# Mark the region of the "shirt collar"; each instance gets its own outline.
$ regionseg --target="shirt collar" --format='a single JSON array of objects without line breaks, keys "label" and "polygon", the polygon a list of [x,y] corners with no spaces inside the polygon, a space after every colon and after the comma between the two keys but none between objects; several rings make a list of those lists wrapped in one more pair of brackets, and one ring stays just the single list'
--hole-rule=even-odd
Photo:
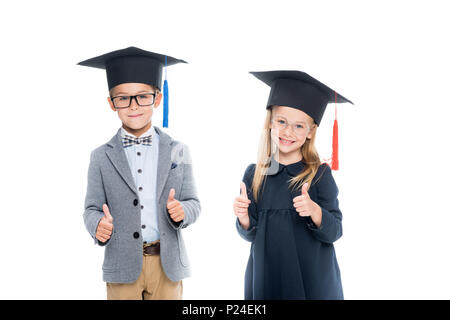
[{"label": "shirt collar", "polygon": [[286,165],[282,164],[275,160],[276,159],[272,156],[270,163],[270,166],[266,174],[269,175],[276,175],[280,172],[286,169],[287,173],[292,176],[296,176],[304,169],[305,165],[303,161],[303,159],[297,162],[290,164]]},{"label": "shirt collar", "polygon": [[[140,136],[143,137],[150,135],[155,136],[156,134],[156,132],[153,125],[145,132],[145,133]],[[121,128],[121,136],[124,137],[127,135],[137,138],[134,134],[132,134],[127,131],[122,127]]]}]

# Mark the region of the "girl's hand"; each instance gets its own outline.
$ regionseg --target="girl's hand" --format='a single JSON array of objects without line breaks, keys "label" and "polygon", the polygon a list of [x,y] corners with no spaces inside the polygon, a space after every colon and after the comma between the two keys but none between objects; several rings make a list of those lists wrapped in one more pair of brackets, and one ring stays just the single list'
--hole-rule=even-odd
[{"label": "girl's hand", "polygon": [[248,214],[248,207],[251,202],[248,198],[247,195],[246,186],[244,182],[241,182],[240,185],[241,190],[241,194],[240,196],[235,198],[234,204],[233,207],[235,215],[237,216],[242,227],[246,230],[247,230],[250,224],[250,222]]},{"label": "girl's hand", "polygon": [[322,218],[322,211],[321,207],[310,198],[307,189],[308,185],[306,182],[302,187],[302,195],[298,196],[293,199],[293,203],[294,207],[299,214],[299,216],[306,217],[309,215],[318,228],[320,226]]}]

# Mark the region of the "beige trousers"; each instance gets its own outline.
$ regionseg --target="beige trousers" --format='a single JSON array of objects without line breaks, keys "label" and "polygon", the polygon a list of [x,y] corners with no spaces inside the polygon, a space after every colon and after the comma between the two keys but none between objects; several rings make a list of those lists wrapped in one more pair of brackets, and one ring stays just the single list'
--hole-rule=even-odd
[{"label": "beige trousers", "polygon": [[183,289],[182,280],[174,282],[169,279],[163,271],[159,255],[143,255],[143,265],[141,273],[138,279],[133,283],[106,283],[107,289],[107,300],[178,300],[182,299],[182,295]]}]

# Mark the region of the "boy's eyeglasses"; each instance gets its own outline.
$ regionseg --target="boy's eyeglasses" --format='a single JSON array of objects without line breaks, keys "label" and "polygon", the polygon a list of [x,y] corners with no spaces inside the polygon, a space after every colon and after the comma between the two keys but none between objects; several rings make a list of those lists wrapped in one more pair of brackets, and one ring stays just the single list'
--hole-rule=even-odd
[{"label": "boy's eyeglasses", "polygon": [[140,94],[132,96],[121,96],[111,97],[113,104],[116,109],[121,109],[128,108],[131,104],[132,99],[135,99],[136,103],[140,106],[149,106],[154,104],[156,94],[154,93],[142,93],[144,94]]},{"label": "boy's eyeglasses", "polygon": [[293,132],[298,136],[306,135],[310,129],[309,125],[308,125],[304,123],[289,123],[285,118],[281,117],[274,117],[271,121],[274,128],[280,130],[284,130],[289,126],[290,126]]}]

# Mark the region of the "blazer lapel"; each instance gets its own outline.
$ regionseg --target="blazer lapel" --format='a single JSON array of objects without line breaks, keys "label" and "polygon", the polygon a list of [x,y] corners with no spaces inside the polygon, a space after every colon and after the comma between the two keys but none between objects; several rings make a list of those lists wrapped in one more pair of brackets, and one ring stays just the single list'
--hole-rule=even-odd
[{"label": "blazer lapel", "polygon": [[155,126],[155,130],[159,135],[159,151],[158,158],[157,181],[157,188],[156,199],[160,199],[164,187],[170,170],[172,161],[171,160],[171,153],[173,140],[165,133]]},{"label": "blazer lapel", "polygon": [[133,177],[126,156],[125,152],[123,148],[121,133],[120,127],[117,133],[107,144],[110,147],[106,149],[106,153],[108,157],[120,175],[123,179],[133,191],[137,194],[137,192]]}]

